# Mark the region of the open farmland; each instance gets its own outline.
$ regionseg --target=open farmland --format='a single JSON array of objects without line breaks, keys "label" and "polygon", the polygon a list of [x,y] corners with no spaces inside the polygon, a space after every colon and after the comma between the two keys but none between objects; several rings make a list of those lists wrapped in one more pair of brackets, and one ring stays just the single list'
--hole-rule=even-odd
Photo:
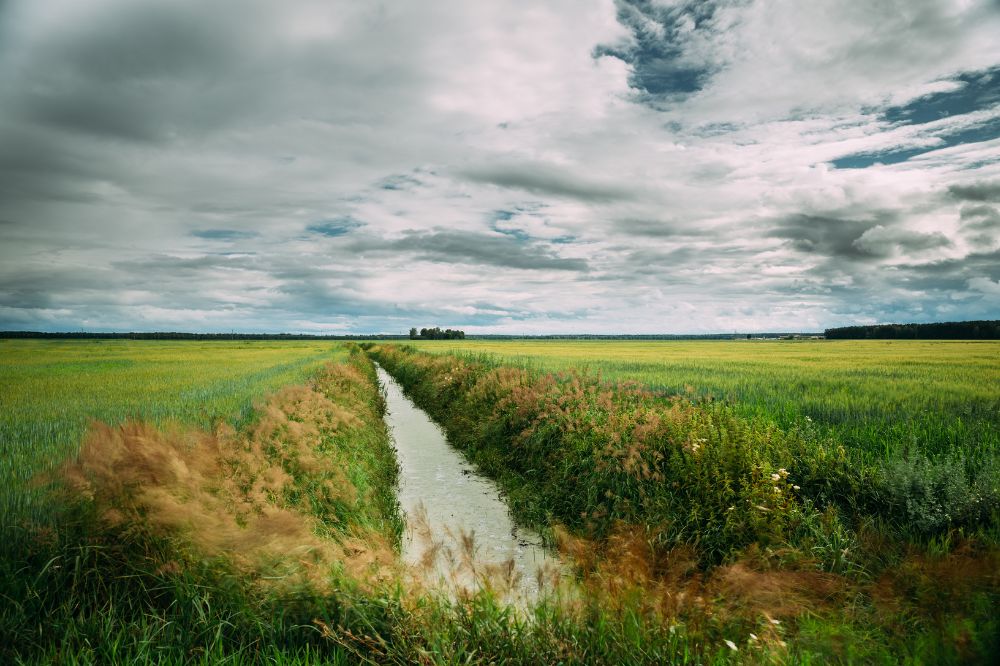
[{"label": "open farmland", "polygon": [[117,425],[128,419],[141,419],[157,423],[172,420],[207,427],[218,419],[237,426],[251,415],[254,401],[285,385],[299,383],[341,352],[335,342],[199,342],[104,340],[70,341],[5,340],[0,341],[0,449],[5,453],[0,464],[0,481],[5,489],[74,453],[91,419]]},{"label": "open farmland", "polygon": [[[895,663],[987,662],[1000,648],[1000,626],[992,610],[1000,599],[997,440],[974,438],[996,432],[996,343],[949,343],[433,341],[415,345],[300,342],[0,341],[3,448],[0,597],[0,657],[29,663],[157,661],[215,663]],[[557,550],[566,572],[526,608],[508,605],[498,572],[477,562],[474,534],[458,535],[465,550],[451,555],[482,587],[436,594],[421,576],[423,556],[404,566],[399,555],[407,523],[396,496],[399,468],[384,418],[386,403],[372,360],[379,363],[474,465],[466,471],[494,478],[519,526],[536,527]],[[906,418],[923,421],[926,435],[885,426]],[[447,492],[461,503],[468,476]],[[444,542],[430,541],[426,553],[448,552]]]},{"label": "open farmland", "polygon": [[873,462],[909,453],[954,454],[974,462],[982,456],[994,457],[1000,449],[1000,342],[930,341],[745,341],[469,340],[416,342],[418,349],[435,353],[449,351],[472,356],[487,355],[504,363],[558,372],[583,371],[611,380],[634,380],[646,386],[672,394],[708,396],[731,403],[742,416],[771,420],[784,429],[801,425],[807,417],[827,431],[862,461]]}]

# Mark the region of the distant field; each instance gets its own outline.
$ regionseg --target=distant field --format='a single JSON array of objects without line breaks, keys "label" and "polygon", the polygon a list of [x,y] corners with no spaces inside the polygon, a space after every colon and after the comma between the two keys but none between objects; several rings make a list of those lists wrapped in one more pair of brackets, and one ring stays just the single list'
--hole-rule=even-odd
[{"label": "distant field", "polygon": [[205,426],[220,418],[237,425],[251,413],[254,400],[284,385],[300,381],[341,352],[338,342],[222,342],[95,340],[81,341],[1,340],[0,349],[0,485],[18,484],[74,452],[91,418],[114,424],[132,417],[159,423],[169,419]]},{"label": "distant field", "polygon": [[609,379],[631,379],[671,393],[692,392],[730,401],[743,415],[771,419],[786,429],[809,418],[832,433],[857,454],[875,461],[917,449],[931,455],[959,451],[968,457],[993,456],[1000,452],[1000,342],[924,341],[553,341],[542,340],[466,341],[417,341],[412,343],[425,351],[491,355],[512,362],[554,371],[579,370],[595,373]]}]

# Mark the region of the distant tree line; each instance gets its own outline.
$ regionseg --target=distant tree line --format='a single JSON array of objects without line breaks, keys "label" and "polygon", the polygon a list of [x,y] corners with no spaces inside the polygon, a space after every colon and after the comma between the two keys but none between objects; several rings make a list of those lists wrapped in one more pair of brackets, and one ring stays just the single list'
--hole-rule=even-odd
[{"label": "distant tree line", "polygon": [[465,339],[465,331],[448,329],[443,330],[437,327],[433,328],[422,328],[418,331],[415,327],[410,329],[409,336],[410,339]]},{"label": "distant tree line", "polygon": [[0,331],[0,339],[22,339],[26,338],[41,339],[122,339],[145,340],[386,340],[405,339],[407,336],[378,334],[364,335],[320,335],[298,334],[214,333],[156,332],[109,333],[105,332],[47,332],[25,331]]},{"label": "distant tree line", "polygon": [[826,339],[944,339],[967,340],[1000,339],[1000,320],[984,320],[957,322],[894,324],[843,327],[826,329],[825,334]]}]

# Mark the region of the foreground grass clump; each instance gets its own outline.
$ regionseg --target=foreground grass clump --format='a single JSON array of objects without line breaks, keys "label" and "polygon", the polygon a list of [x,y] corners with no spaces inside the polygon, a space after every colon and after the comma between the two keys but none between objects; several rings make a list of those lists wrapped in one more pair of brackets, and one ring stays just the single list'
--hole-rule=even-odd
[{"label": "foreground grass clump", "polygon": [[79,454],[50,476],[46,515],[5,516],[0,551],[0,595],[8,601],[0,612],[0,660],[112,662],[134,658],[159,660],[218,659],[257,660],[277,651],[294,660],[343,655],[343,648],[323,639],[313,620],[355,627],[373,601],[361,593],[391,569],[402,525],[394,498],[396,466],[381,415],[384,407],[370,363],[356,352],[347,363],[327,365],[306,385],[287,388],[272,396],[241,430],[221,422],[213,432],[175,423],[158,427],[143,422],[92,425]]},{"label": "foreground grass clump", "polygon": [[[894,654],[932,662],[985,659],[999,649],[997,621],[989,610],[999,602],[997,495],[992,487],[982,488],[970,507],[937,483],[916,481],[890,489],[890,479],[854,465],[843,446],[823,431],[807,426],[783,430],[770,422],[744,418],[732,407],[712,401],[667,396],[636,383],[608,384],[572,373],[555,375],[484,359],[419,353],[407,348],[380,346],[369,351],[447,430],[451,439],[506,489],[516,514],[529,523],[567,530],[561,537],[593,585],[588,597],[608,596],[605,606],[642,588],[641,600],[708,642],[769,636],[763,629],[782,627],[784,633],[771,644],[786,644],[797,659],[824,658],[890,660]],[[920,469],[924,479],[942,477],[938,468]],[[930,515],[926,524],[913,524],[912,513]]]}]

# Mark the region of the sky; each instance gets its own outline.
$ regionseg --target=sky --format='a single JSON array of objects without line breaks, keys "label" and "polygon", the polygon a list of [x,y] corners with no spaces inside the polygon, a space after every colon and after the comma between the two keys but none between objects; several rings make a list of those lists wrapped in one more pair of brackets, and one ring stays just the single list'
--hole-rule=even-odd
[{"label": "sky", "polygon": [[843,324],[1000,319],[1000,0],[536,0],[396,0],[383,2],[324,0],[0,0],[0,330],[401,333],[413,326],[454,327],[473,333],[521,334],[812,331]]}]

